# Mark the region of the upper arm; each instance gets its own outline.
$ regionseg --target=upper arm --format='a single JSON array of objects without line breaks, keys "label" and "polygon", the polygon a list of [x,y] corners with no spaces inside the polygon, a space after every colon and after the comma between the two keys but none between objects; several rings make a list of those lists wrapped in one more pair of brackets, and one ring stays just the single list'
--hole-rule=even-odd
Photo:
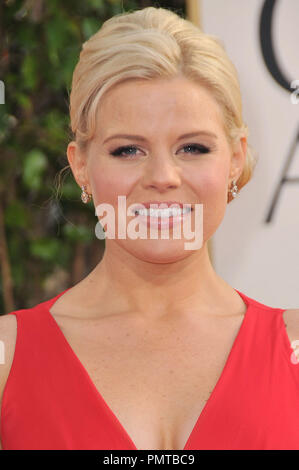
[{"label": "upper arm", "polygon": [[[0,426],[1,424],[1,414],[3,394],[4,390],[11,367],[13,360],[15,348],[17,332],[17,320],[15,315],[7,314],[3,315],[0,315],[0,381]],[[0,449],[2,449],[1,444],[1,435],[0,438]]]}]

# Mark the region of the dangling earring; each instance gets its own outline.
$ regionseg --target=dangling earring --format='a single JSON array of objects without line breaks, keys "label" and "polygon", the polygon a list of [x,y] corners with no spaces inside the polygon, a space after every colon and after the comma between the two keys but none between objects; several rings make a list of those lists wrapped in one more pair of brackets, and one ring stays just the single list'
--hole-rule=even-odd
[{"label": "dangling earring", "polygon": [[236,180],[233,180],[232,183],[232,187],[229,191],[231,194],[234,199],[237,196],[238,188],[236,184]]},{"label": "dangling earring", "polygon": [[83,203],[87,203],[91,200],[92,196],[92,195],[87,193],[86,190],[87,186],[86,185],[82,185],[81,187],[82,191],[81,195],[81,199]]}]

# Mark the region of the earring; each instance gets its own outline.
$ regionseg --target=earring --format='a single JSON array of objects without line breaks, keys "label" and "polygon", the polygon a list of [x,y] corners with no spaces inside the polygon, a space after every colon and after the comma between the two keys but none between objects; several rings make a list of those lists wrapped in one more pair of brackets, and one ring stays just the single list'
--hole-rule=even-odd
[{"label": "earring", "polygon": [[236,184],[236,180],[233,180],[232,183],[232,187],[229,191],[231,194],[234,199],[237,196],[238,188]]},{"label": "earring", "polygon": [[82,191],[81,195],[81,199],[83,203],[87,203],[91,200],[92,196],[93,195],[89,194],[85,191],[87,186],[86,185],[82,185],[81,187]]}]

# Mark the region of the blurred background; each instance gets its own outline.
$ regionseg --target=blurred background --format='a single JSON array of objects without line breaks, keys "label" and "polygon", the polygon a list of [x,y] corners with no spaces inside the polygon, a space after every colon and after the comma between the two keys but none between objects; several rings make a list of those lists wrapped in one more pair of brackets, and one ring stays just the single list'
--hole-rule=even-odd
[{"label": "blurred background", "polygon": [[280,308],[299,308],[299,84],[299,56],[298,52],[299,36],[299,0],[200,0],[200,23],[203,31],[220,37],[228,54],[238,71],[243,105],[243,117],[249,128],[249,141],[258,159],[253,177],[228,207],[224,218],[212,240],[213,263],[216,272],[231,285],[252,298],[269,306]]},{"label": "blurred background", "polygon": [[[79,281],[88,274],[101,259],[106,242],[97,239],[94,232],[95,218],[93,203],[83,204],[80,198],[81,192],[69,169],[61,171],[68,163],[66,155],[67,144],[71,139],[68,104],[73,70],[78,60],[82,43],[97,31],[105,20],[118,13],[154,5],[156,2],[129,0],[50,0],[0,0],[0,79],[5,83],[5,103],[0,105],[0,261],[1,265],[0,294],[0,313],[7,313],[16,309],[29,307],[58,293]],[[159,1],[159,6],[172,9],[182,16],[186,16],[186,4],[184,0]],[[59,174],[61,178],[61,191],[56,195],[56,190]]]},{"label": "blurred background", "polygon": [[[209,244],[209,252],[216,272],[232,286],[261,302],[281,308],[299,308],[299,249],[297,241],[299,237],[299,103],[298,33],[299,2],[295,0],[172,0],[155,2],[135,0],[0,0],[0,78],[5,86],[0,92],[0,313],[30,307],[57,294],[84,278],[102,258],[106,241],[100,241],[94,234],[95,218],[93,204],[82,204],[80,197],[81,191],[67,167],[66,147],[71,138],[68,106],[72,74],[83,42],[98,30],[105,20],[116,14],[149,6],[169,8],[198,25],[206,32],[218,36],[222,41],[239,74],[244,110],[244,121],[249,127],[249,140],[259,160],[252,179],[228,206],[226,216]],[[61,180],[61,190],[55,194],[59,176]]]}]

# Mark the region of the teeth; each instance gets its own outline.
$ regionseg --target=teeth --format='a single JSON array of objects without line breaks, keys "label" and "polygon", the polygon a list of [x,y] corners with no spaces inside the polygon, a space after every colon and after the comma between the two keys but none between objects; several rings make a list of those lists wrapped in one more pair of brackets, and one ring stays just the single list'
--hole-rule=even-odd
[{"label": "teeth", "polygon": [[174,208],[166,209],[155,209],[149,208],[151,209],[140,209],[135,211],[135,214],[138,215],[156,217],[172,217],[170,216],[176,217],[183,214],[187,213],[191,211],[191,208],[178,209]]}]

